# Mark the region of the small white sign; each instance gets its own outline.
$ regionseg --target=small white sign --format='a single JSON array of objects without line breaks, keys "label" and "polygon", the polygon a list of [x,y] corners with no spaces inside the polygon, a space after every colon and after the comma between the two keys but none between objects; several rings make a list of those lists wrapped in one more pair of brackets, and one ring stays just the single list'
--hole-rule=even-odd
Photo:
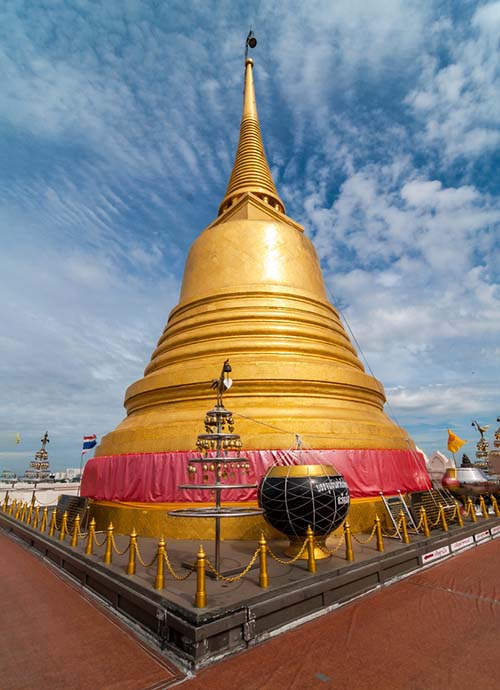
[{"label": "small white sign", "polygon": [[485,530],[481,532],[474,535],[475,540],[477,544],[477,542],[481,542],[487,540],[491,538],[490,531],[491,530]]},{"label": "small white sign", "polygon": [[464,538],[451,544],[451,552],[454,553],[467,548],[474,545],[474,539],[472,535],[468,537]]},{"label": "small white sign", "polygon": [[500,525],[498,525],[496,526],[491,528],[490,532],[492,537],[492,538],[496,538],[500,537]]},{"label": "small white sign", "polygon": [[431,562],[449,555],[450,551],[449,546],[443,546],[443,547],[427,553],[422,556],[422,564],[424,565]]}]

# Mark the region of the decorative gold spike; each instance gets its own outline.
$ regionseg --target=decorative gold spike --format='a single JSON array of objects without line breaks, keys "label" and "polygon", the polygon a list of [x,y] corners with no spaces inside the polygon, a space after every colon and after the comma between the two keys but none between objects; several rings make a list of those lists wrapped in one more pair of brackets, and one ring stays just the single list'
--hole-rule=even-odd
[{"label": "decorative gold spike", "polygon": [[240,136],[235,161],[224,199],[219,207],[219,215],[230,207],[243,193],[250,192],[265,200],[277,210],[284,213],[284,205],[276,190],[265,154],[261,134],[257,111],[253,77],[253,61],[250,57],[245,60],[245,80],[242,117],[240,129]]}]

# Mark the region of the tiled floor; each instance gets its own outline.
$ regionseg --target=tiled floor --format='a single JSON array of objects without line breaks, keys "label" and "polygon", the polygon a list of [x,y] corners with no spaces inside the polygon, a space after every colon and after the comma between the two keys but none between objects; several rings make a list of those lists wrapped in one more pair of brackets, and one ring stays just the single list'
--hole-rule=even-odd
[{"label": "tiled floor", "polygon": [[130,631],[102,608],[84,596],[38,557],[0,532],[0,690],[163,690],[182,676],[175,667],[150,650]]}]

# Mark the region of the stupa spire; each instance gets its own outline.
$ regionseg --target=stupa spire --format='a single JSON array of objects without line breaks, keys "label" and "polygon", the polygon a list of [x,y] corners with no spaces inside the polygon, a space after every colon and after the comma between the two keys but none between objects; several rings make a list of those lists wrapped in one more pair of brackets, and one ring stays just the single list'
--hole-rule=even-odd
[{"label": "stupa spire", "polygon": [[277,192],[265,154],[260,128],[257,110],[253,77],[253,59],[246,57],[245,62],[245,77],[242,116],[239,141],[234,164],[225,195],[219,209],[219,215],[232,206],[241,195],[249,192],[254,194],[280,212],[284,212],[284,205]]}]

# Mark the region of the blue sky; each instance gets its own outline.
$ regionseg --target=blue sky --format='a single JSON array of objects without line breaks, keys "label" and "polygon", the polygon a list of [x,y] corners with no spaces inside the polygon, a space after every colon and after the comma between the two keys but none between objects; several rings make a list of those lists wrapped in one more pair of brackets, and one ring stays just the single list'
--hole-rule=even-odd
[{"label": "blue sky", "polygon": [[446,448],[448,426],[471,442],[464,448],[472,457],[477,434],[471,426],[472,418],[489,425],[490,440],[500,411],[499,381],[500,341],[500,2],[365,0],[271,3],[48,0],[4,0],[0,8],[0,68],[3,78],[0,112],[1,357],[0,467],[23,471],[47,428],[53,468],[79,465],[82,435],[109,432],[122,419],[125,387],[141,376],[177,298],[187,249],[202,229],[214,219],[230,173],[238,137],[241,103],[244,38],[251,24],[257,37],[255,76],[259,113],[268,159],[289,215],[304,224],[318,251],[332,299],[346,317],[373,372],[385,385],[390,413],[427,453]]}]

